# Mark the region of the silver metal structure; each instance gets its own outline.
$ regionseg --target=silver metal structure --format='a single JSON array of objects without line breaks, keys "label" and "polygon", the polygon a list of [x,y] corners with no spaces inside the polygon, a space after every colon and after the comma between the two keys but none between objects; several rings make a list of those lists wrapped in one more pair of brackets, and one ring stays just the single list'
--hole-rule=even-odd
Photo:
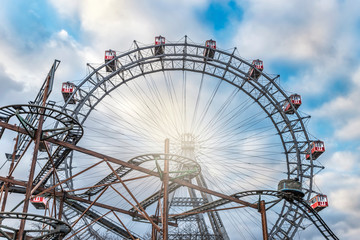
[{"label": "silver metal structure", "polygon": [[[53,116],[51,110],[59,107],[53,105],[47,109],[49,119],[55,119],[53,129],[60,129],[59,124],[66,130],[51,137],[75,145],[89,144],[95,139],[94,148],[109,150],[120,149],[112,154],[131,164],[162,172],[159,162],[167,157],[178,163],[172,170],[172,178],[179,178],[204,188],[212,189],[238,199],[248,197],[251,203],[259,203],[261,198],[271,197],[266,203],[271,212],[274,206],[278,208],[270,216],[269,239],[294,239],[298,230],[303,229],[303,221],[311,221],[327,239],[337,239],[318,214],[310,209],[306,202],[314,191],[313,176],[324,168],[312,159],[306,160],[309,146],[314,140],[309,137],[305,125],[309,117],[295,110],[293,114],[285,114],[282,108],[284,101],[290,101],[287,93],[279,86],[279,76],[273,76],[257,70],[250,62],[241,58],[236,48],[230,52],[215,48],[210,56],[204,54],[208,47],[193,43],[185,36],[183,41],[164,43],[161,52],[155,52],[155,45],[140,46],[135,40],[132,48],[104,64],[89,64],[89,75],[77,84],[73,94],[64,105],[53,111],[59,115]],[[72,197],[64,201],[63,219],[77,228],[70,229],[74,239],[104,239],[103,229],[114,238],[119,237],[130,239],[130,233],[98,208],[89,208],[89,204],[73,200],[79,198],[97,199],[113,183],[121,178],[138,179],[135,184],[129,183],[140,203],[132,206],[115,201],[110,193],[104,197],[115,208],[127,208],[132,214],[131,235],[144,239],[143,230],[136,227],[137,221],[144,221],[137,209],[141,206],[149,212],[154,211],[163,198],[161,185],[150,177],[148,181],[140,179],[146,177],[137,175],[127,166],[114,166],[114,172],[101,166],[90,172],[88,178],[66,181],[66,189]],[[226,199],[221,199],[181,185],[173,181],[169,183],[170,203],[170,221],[179,226],[170,230],[169,239],[233,239],[227,227],[232,223],[228,220],[245,222],[237,213],[230,216],[222,212],[240,207]],[[94,162],[92,158],[87,159],[63,146],[57,146],[51,155],[56,168],[64,170],[63,180],[69,178]],[[297,178],[303,186],[304,199],[286,198],[283,192],[259,190],[249,191],[249,186],[268,188],[266,180],[278,181],[282,178]],[[36,175],[33,182],[45,188],[53,185],[52,174],[47,175],[53,165],[49,160]],[[25,105],[18,109],[12,106],[1,110],[0,120],[7,123],[11,116],[38,108]],[[172,154],[153,153],[157,142],[151,142],[157,138],[170,137]],[[184,96],[193,89],[199,93],[193,103],[175,101],[179,94]],[[276,137],[280,151],[272,153],[272,143],[261,145],[266,136],[271,143]],[[163,75],[166,93],[160,91],[161,82],[151,76]],[[188,82],[187,75],[202,78],[197,85]],[[116,122],[106,122],[112,117],[119,118],[123,125],[116,127]],[[218,155],[203,151],[210,146],[219,151]],[[120,92],[127,92],[127,99],[112,97]],[[207,119],[210,105],[216,105],[211,119]],[[71,190],[87,186],[88,181],[93,186],[81,192]],[[246,225],[244,236],[256,237]],[[202,103],[200,99],[207,89],[209,99]],[[224,164],[231,173],[222,172],[218,169]],[[221,182],[227,177],[226,184],[244,180],[229,187]],[[181,85],[175,85],[173,78],[180,76]],[[171,126],[175,126],[181,122],[175,133],[168,130]],[[197,225],[196,229],[186,229],[194,220]],[[253,141],[257,143],[250,146],[240,143],[244,138],[246,143]],[[194,111],[193,119],[186,118],[189,111]],[[179,112],[180,120],[170,118]],[[113,104],[105,105],[106,101],[113,98]],[[80,221],[77,217],[82,212],[86,212]],[[106,135],[105,130],[120,137]],[[146,152],[140,146],[149,144]],[[259,174],[266,172],[264,182]],[[96,137],[85,135],[90,130]],[[248,73],[256,71],[256,79]],[[226,155],[227,151],[235,151],[234,155]],[[262,128],[267,130],[270,134],[262,134]],[[219,89],[224,90],[224,95],[218,94]],[[76,99],[76,104],[70,104],[71,99]],[[234,226],[231,231],[242,231]],[[131,104],[138,98],[140,104]],[[150,185],[156,185],[157,189],[150,189]],[[202,132],[212,133],[201,137]],[[210,141],[215,136],[221,140]],[[231,146],[222,144],[228,140]],[[275,170],[268,164],[276,164]],[[247,98],[241,102],[236,102],[241,98]],[[223,145],[230,149],[221,149]],[[243,168],[244,172],[235,172]],[[33,111],[32,116],[39,115]],[[235,191],[235,186],[241,188]],[[247,191],[238,193],[242,189]],[[197,111],[200,117],[196,118]]]}]

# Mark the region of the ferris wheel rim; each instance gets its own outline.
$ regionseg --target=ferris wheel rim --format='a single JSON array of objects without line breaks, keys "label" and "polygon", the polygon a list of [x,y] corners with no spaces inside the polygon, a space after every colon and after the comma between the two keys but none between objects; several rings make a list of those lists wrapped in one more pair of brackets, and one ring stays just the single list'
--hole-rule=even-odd
[{"label": "ferris wheel rim", "polygon": [[[299,124],[304,137],[306,139],[303,147],[299,149],[296,135],[293,131],[291,122],[285,113],[281,113],[280,100],[271,94],[267,94],[266,89],[275,87],[279,93],[283,96],[283,99],[289,99],[285,92],[275,81],[276,78],[272,78],[263,72],[259,73],[267,80],[269,85],[264,86],[259,82],[245,79],[246,72],[242,72],[243,75],[237,75],[244,80],[243,85],[240,87],[233,82],[225,80],[225,72],[222,80],[238,87],[256,102],[261,107],[271,120],[279,135],[283,146],[287,164],[288,178],[296,171],[302,171],[303,165],[300,154],[304,154],[303,148],[311,142],[307,133],[305,126],[299,113],[296,110],[294,114],[296,120]],[[145,75],[163,71],[188,71],[206,74],[218,78],[220,77],[213,73],[207,72],[206,67],[202,70],[190,69],[177,67],[169,68],[163,68],[146,72],[142,72],[141,74],[122,82],[111,89],[106,91],[103,95],[99,97],[87,112],[81,112],[85,104],[98,88],[102,88],[105,84],[122,71],[129,70],[137,67],[142,64],[148,64],[178,61],[180,56],[183,57],[183,62],[189,62],[201,64],[205,60],[202,60],[203,56],[199,55],[195,55],[183,52],[181,53],[164,54],[160,56],[153,55],[146,58],[140,58],[131,62],[128,66],[124,66],[107,76],[98,78],[99,80],[94,86],[78,104],[72,115],[80,121],[82,125],[91,112],[102,99],[113,90],[125,83]],[[288,149],[280,129],[273,117],[276,114],[280,114],[285,122],[288,126],[288,130],[292,135],[298,163],[298,168],[291,170],[289,166],[289,162]],[[236,75],[235,70],[238,68],[233,63],[230,59],[235,59],[246,66],[251,67],[251,64],[235,54],[234,50],[232,54],[215,48],[215,52],[220,55],[222,54],[228,56],[230,60],[225,62],[218,58],[210,62],[205,61],[205,65],[209,65],[216,68],[220,68],[227,72],[231,72]],[[248,84],[259,93],[259,99],[265,96],[277,111],[275,114],[267,111],[254,96],[253,96],[242,87],[246,84]],[[92,80],[93,77],[98,74],[107,67],[110,63],[106,63],[97,68],[91,68],[94,70],[76,87],[73,96],[79,93],[83,95],[81,87]],[[148,45],[148,46],[135,48],[116,57],[113,61],[119,61],[122,57],[126,57],[142,51],[154,49],[155,45]],[[309,199],[312,191],[313,165],[312,159],[309,163],[310,167],[307,166],[309,173],[307,177],[300,175],[300,181],[303,182],[303,178],[309,179],[309,188],[306,193],[306,198]],[[206,47],[195,44],[190,44],[185,41],[184,43],[174,43],[164,44],[165,47],[174,47],[205,49]],[[285,212],[288,207],[284,203],[282,212]],[[62,108],[67,109],[68,101]],[[297,225],[293,231],[294,233],[299,226]],[[273,228],[272,232],[279,230]],[[277,226],[278,223],[273,226]]]}]

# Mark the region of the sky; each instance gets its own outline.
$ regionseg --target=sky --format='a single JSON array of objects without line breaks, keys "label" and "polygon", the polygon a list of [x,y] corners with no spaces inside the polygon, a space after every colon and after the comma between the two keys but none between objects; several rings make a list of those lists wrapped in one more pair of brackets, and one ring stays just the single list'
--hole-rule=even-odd
[{"label": "sky", "polygon": [[[202,43],[208,39],[215,39],[220,49],[231,49],[236,46],[240,56],[248,60],[258,58],[264,60],[264,71],[269,74],[279,74],[281,86],[290,93],[301,93],[303,103],[299,110],[304,114],[312,115],[307,127],[312,138],[324,140],[326,147],[326,151],[319,160],[326,168],[315,177],[315,184],[323,193],[328,195],[330,207],[320,213],[336,234],[342,239],[357,239],[360,234],[360,187],[360,132],[360,46],[358,42],[360,38],[360,2],[353,0],[296,0],[292,1],[280,0],[230,0],[180,0],[176,1],[156,0],[151,1],[139,0],[127,1],[123,0],[83,1],[61,0],[41,0],[37,1],[13,0],[1,0],[0,13],[0,106],[27,102],[34,98],[54,60],[59,59],[61,63],[56,75],[55,90],[64,81],[78,81],[84,78],[87,72],[86,63],[99,62],[103,57],[104,49],[128,50],[134,40],[146,44],[152,43],[155,36],[160,34],[172,41],[177,41],[187,35],[193,42]],[[312,231],[317,230],[310,227],[304,236],[311,240]]]}]

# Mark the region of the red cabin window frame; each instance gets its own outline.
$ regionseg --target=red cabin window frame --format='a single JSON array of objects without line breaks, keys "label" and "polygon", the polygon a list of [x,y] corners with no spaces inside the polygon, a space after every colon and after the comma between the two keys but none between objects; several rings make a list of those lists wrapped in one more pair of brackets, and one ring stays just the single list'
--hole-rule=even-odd
[{"label": "red cabin window frame", "polygon": [[[259,59],[257,59],[252,61],[252,67],[251,65],[248,72],[249,78],[248,76],[248,80],[253,79],[256,81],[258,80],[258,79],[261,75],[262,74],[258,72],[262,72],[264,67],[263,65],[263,61]],[[258,70],[255,70],[256,69]]]},{"label": "red cabin window frame", "polygon": [[290,96],[290,101],[291,99],[292,104],[297,105],[301,105],[302,101],[301,103],[301,96],[297,94],[294,94]]},{"label": "red cabin window frame", "polygon": [[73,83],[68,82],[64,82],[63,84],[62,82],[62,93],[73,93],[75,86]]},{"label": "red cabin window frame", "polygon": [[309,200],[310,205],[314,210],[319,211],[327,207],[328,207],[328,199],[326,195],[317,195],[315,196]]},{"label": "red cabin window frame", "polygon": [[205,46],[211,48],[212,49],[216,49],[216,41],[212,40],[208,40],[205,42]]},{"label": "red cabin window frame", "polygon": [[46,205],[46,199],[43,197],[34,197],[36,198],[32,198],[31,201],[33,203],[45,203]]},{"label": "red cabin window frame", "polygon": [[165,44],[165,37],[160,36],[156,36],[155,39],[155,45],[158,45]]},{"label": "red cabin window frame", "polygon": [[46,201],[45,197],[34,197],[36,198],[31,198],[30,201],[36,209],[45,209],[47,204],[47,199]]},{"label": "red cabin window frame", "polygon": [[[68,82],[63,82],[61,91],[65,102],[68,101],[68,100],[75,90],[76,87],[74,83]],[[69,104],[75,104],[76,102],[76,98],[74,95],[69,102]]]},{"label": "red cabin window frame", "polygon": [[263,70],[264,66],[263,65],[263,61],[259,59],[255,59],[257,60],[253,60],[252,65],[254,65],[256,69],[260,70],[261,72]]},{"label": "red cabin window frame", "polygon": [[[310,144],[310,151],[313,157],[313,160],[317,159],[324,151],[325,153],[325,145],[323,141],[315,141]],[[307,153],[306,155],[306,159],[309,160],[310,160],[310,153]]]},{"label": "red cabin window frame", "polygon": [[[289,96],[290,102],[288,100],[284,100],[283,106],[282,107],[283,111],[287,114],[293,114],[300,106],[302,102],[301,101],[301,96],[297,94],[293,94]],[[291,105],[292,104],[294,107],[294,109],[293,110]],[[290,103],[291,101],[291,104]]]},{"label": "red cabin window frame", "polygon": [[106,50],[105,53],[105,60],[109,61],[115,58],[116,56],[116,52],[112,50]]}]

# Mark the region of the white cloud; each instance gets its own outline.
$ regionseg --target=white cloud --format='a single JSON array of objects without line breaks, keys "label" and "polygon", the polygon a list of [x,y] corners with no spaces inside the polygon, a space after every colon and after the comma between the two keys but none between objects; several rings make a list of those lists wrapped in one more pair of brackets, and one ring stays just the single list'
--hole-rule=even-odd
[{"label": "white cloud", "polygon": [[319,117],[324,117],[330,120],[336,129],[334,135],[337,139],[342,140],[354,140],[360,138],[360,108],[358,107],[360,100],[360,66],[352,73],[350,80],[351,87],[347,95],[341,95],[329,101],[324,103],[319,109],[316,109],[312,112]]},{"label": "white cloud", "polygon": [[348,151],[340,151],[332,154],[332,156],[327,160],[326,161],[325,166],[327,170],[335,170],[341,172],[345,172],[354,170],[357,162],[359,158],[360,160],[360,155],[357,153],[352,152]]},{"label": "white cloud", "polygon": [[66,30],[62,29],[58,34],[58,35],[60,39],[67,40],[69,37],[69,35]]},{"label": "white cloud", "polygon": [[360,139],[360,119],[358,118],[352,118],[354,119],[349,119],[348,123],[343,127],[338,130],[336,130],[335,135],[338,139],[345,140],[349,140]]},{"label": "white cloud", "polygon": [[[329,197],[331,200],[331,205],[340,212],[344,213],[344,212],[350,215],[357,217],[359,217],[360,211],[360,206],[358,201],[353,201],[356,199],[360,199],[360,192],[358,189],[350,188],[346,188],[344,189],[340,189],[336,191],[331,192],[330,196]],[[350,186],[357,186],[354,184],[359,184],[360,182],[359,180],[351,179],[353,180],[347,181],[346,182],[353,185]]]},{"label": "white cloud", "polygon": [[333,33],[333,24],[337,17],[337,5],[335,1],[322,1],[312,4],[308,4],[303,1],[257,1],[249,5],[244,17],[244,21],[239,28],[238,35],[235,39],[240,45],[239,49],[242,49],[246,56],[261,56],[269,59],[282,58],[297,60],[302,59],[317,58],[321,53],[329,51],[331,44],[328,40]]},{"label": "white cloud", "polygon": [[[111,48],[123,51],[127,50],[135,39],[141,42],[149,43],[154,41],[154,36],[159,34],[163,35],[169,39],[175,40],[180,38],[187,34],[191,36],[205,35],[203,28],[196,18],[194,12],[194,8],[201,8],[206,1],[205,0],[197,1],[177,1],[176,3],[167,1],[157,1],[156,3],[147,1],[121,1],[109,0],[100,2],[96,1],[84,1],[78,2],[66,1],[52,1],[52,3],[63,17],[73,19],[79,18],[81,25],[81,29],[84,33],[88,43],[99,50]],[[65,11],[63,5],[67,6]]]},{"label": "white cloud", "polygon": [[243,21],[238,24],[237,33],[233,43],[238,46],[241,55],[247,59],[262,58],[265,62],[265,71],[272,73],[270,68],[266,68],[266,63],[277,61],[303,66],[303,69],[299,72],[291,74],[288,83],[285,83],[285,88],[291,91],[295,90],[303,95],[322,94],[327,91],[336,78],[345,77],[352,71],[354,62],[357,58],[354,49],[358,49],[356,23],[358,19],[358,14],[339,14],[343,12],[353,12],[359,3],[341,2],[333,0],[329,1],[318,1],[309,3],[309,1],[285,1],[281,0],[275,1],[248,1]]},{"label": "white cloud", "polygon": [[[326,170],[316,177],[316,183],[323,192],[323,194],[327,194],[329,202],[329,207],[321,212],[320,215],[330,227],[335,234],[341,239],[357,239],[360,230],[358,227],[358,223],[360,220],[360,189],[356,187],[360,184],[360,179],[358,175],[358,168],[357,168],[359,156],[353,153],[345,152],[338,152],[333,155]],[[345,170],[352,167],[354,168],[351,170]],[[307,236],[311,231],[306,232]]]},{"label": "white cloud", "polygon": [[201,8],[206,2],[205,0],[195,1],[179,1],[175,3],[166,1],[157,2],[154,8],[154,3],[146,1],[121,1],[109,0],[100,2],[96,1],[74,1],[63,0],[59,1],[51,1],[57,12],[64,21],[80,25],[73,37],[66,28],[61,28],[50,36],[45,42],[37,43],[32,47],[32,51],[28,51],[18,48],[18,41],[22,42],[26,40],[17,39],[17,34],[13,29],[9,28],[10,24],[7,20],[2,22],[1,27],[2,31],[0,41],[0,47],[2,51],[0,62],[8,76],[14,81],[23,86],[24,91],[29,93],[29,99],[39,88],[46,76],[54,59],[58,59],[62,62],[56,74],[58,86],[53,86],[59,89],[59,84],[63,81],[81,80],[86,74],[86,63],[102,63],[104,50],[111,48],[120,51],[127,51],[132,44],[134,39],[146,43],[152,43],[156,35],[163,34],[168,40],[177,40],[187,34],[194,39],[204,39],[207,34],[194,14],[194,8]]},{"label": "white cloud", "polygon": [[[262,58],[268,62],[279,60],[308,65],[299,73],[290,78],[287,85],[298,92],[309,95],[328,91],[334,76],[341,77],[353,87],[347,95],[341,95],[327,102],[312,115],[329,119],[337,129],[334,134],[335,140],[358,140],[360,136],[360,110],[358,106],[360,101],[360,69],[356,54],[359,49],[355,21],[359,16],[357,12],[360,7],[352,1],[270,1],[247,1],[243,20],[238,25],[237,34],[233,41],[233,45],[238,47],[240,54],[246,58]],[[177,1],[117,1],[113,0],[93,1],[51,0],[53,4],[62,18],[79,23],[79,38],[75,38],[65,29],[59,29],[44,44],[37,46],[34,52],[21,52],[11,41],[17,36],[7,25],[2,30],[0,44],[0,65],[5,76],[23,86],[22,92],[26,92],[28,96],[21,96],[25,103],[35,96],[49,69],[52,62],[55,58],[62,61],[56,76],[57,82],[54,91],[58,92],[61,81],[78,80],[85,76],[85,62],[102,62],[104,50],[110,48],[125,52],[136,38],[139,42],[152,43],[155,35],[162,34],[169,40],[178,40],[186,34],[195,41],[206,39],[212,34],[207,31],[206,24],[198,21],[193,8],[205,8],[207,0],[193,1],[189,0]],[[346,223],[359,222],[360,210],[359,205],[360,193],[356,187],[360,184],[359,176],[351,172],[358,165],[359,157],[355,151],[337,151],[325,163],[326,168],[316,179],[316,183],[330,196],[330,205],[333,211],[347,214]],[[358,227],[351,226],[341,235],[349,239],[356,239],[360,233]],[[334,226],[338,233],[343,228],[344,224],[341,222]],[[8,21],[0,15],[3,23]]]}]

